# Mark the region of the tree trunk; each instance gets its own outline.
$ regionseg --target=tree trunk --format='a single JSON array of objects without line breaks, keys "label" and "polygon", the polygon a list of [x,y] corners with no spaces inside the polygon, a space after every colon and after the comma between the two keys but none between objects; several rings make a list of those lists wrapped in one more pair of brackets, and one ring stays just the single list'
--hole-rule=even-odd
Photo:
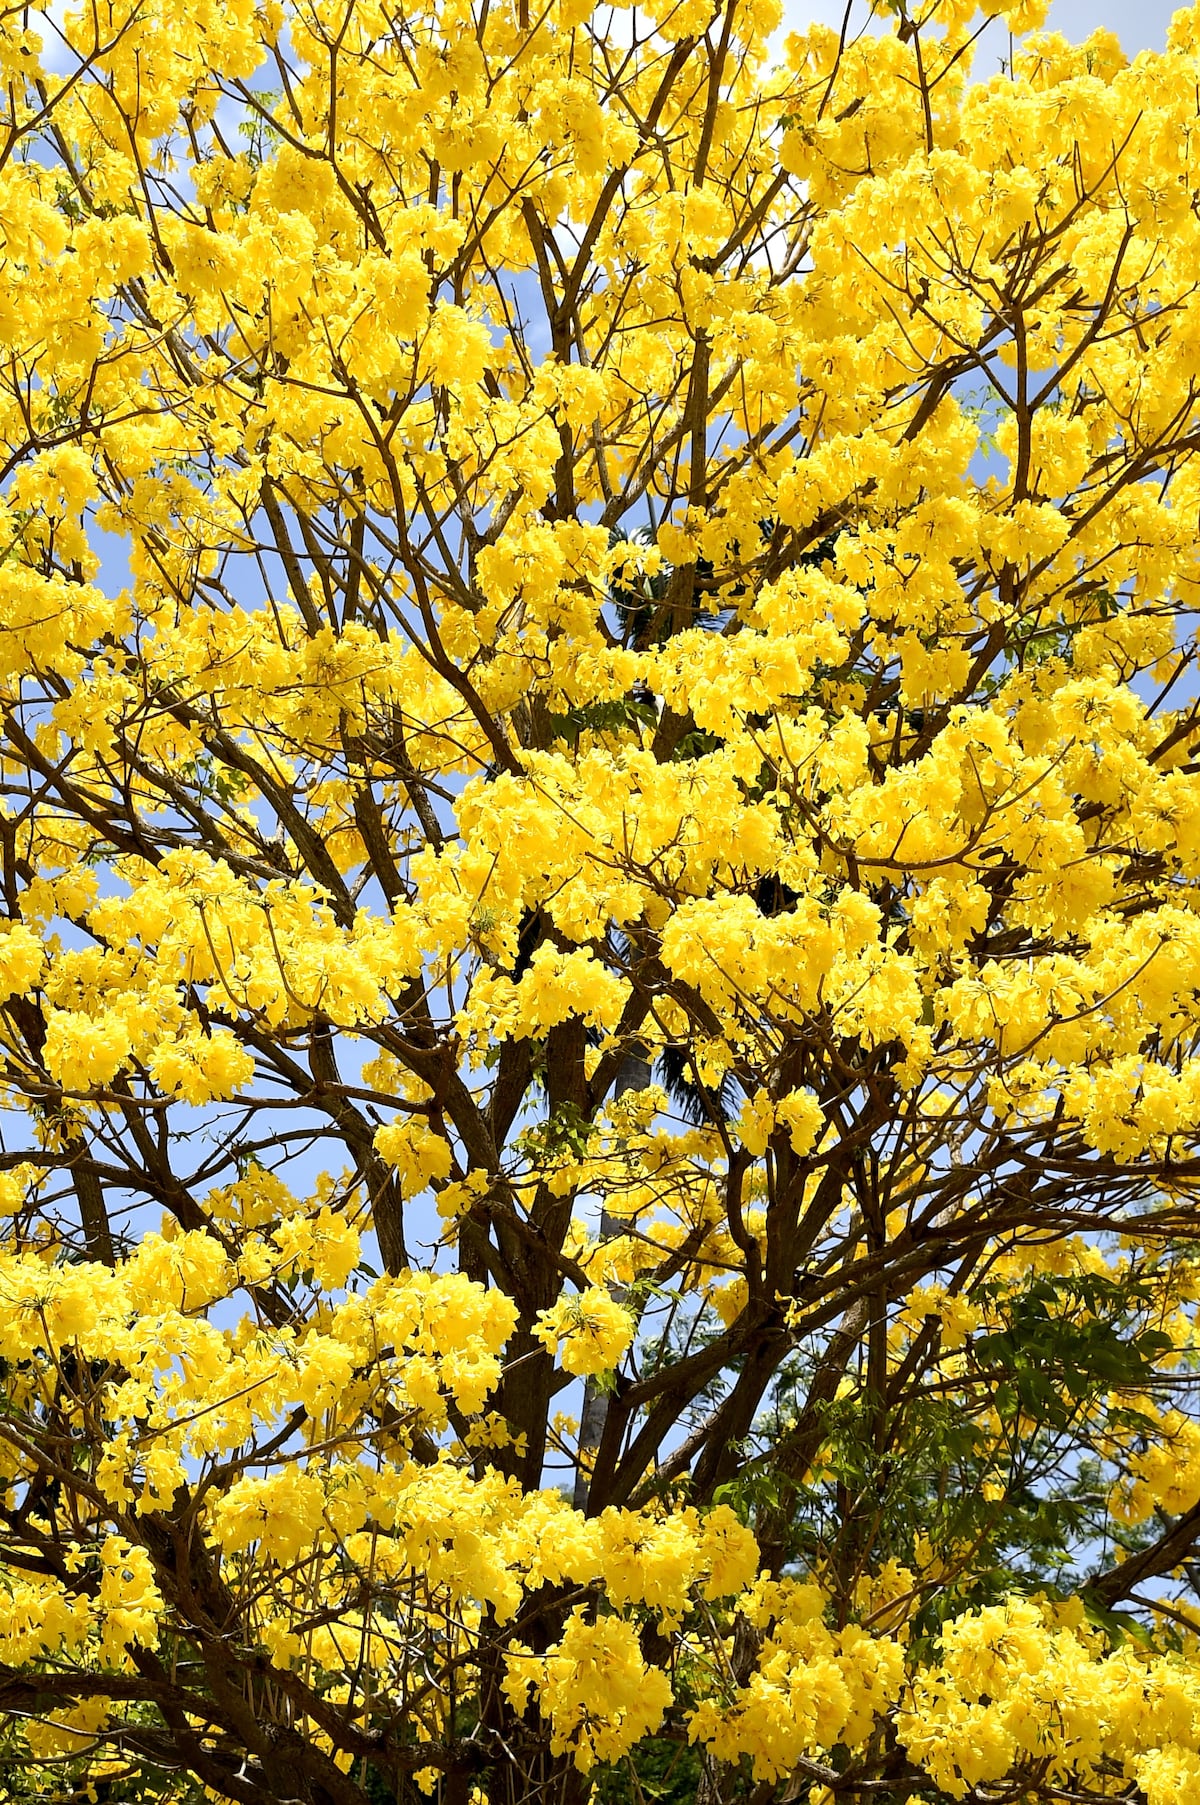
[{"label": "tree trunk", "polygon": [[[601,1443],[610,1401],[593,1376],[585,1380],[578,1446],[579,1458],[575,1477],[573,1503],[577,1510],[587,1510],[590,1487],[590,1468]],[[632,1053],[625,1060],[618,1074],[613,1091],[614,1102],[629,1091],[647,1089],[651,1080],[651,1067],[648,1061]],[[602,1244],[620,1233],[618,1220],[602,1210],[600,1225],[600,1240]],[[610,1289],[618,1302],[624,1297],[624,1288],[615,1285]]]}]

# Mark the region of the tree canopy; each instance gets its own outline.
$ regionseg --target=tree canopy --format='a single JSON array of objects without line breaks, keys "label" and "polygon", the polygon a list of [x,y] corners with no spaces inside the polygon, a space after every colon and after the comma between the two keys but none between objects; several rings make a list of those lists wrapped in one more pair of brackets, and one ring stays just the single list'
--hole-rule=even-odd
[{"label": "tree canopy", "polygon": [[619,1801],[1191,1805],[1200,1794],[1200,741],[1200,7],[1177,13],[1162,54],[1043,34],[1040,1],[899,0],[785,37],[777,0],[415,0],[94,0],[0,21],[0,1212],[0,1791],[6,1800],[135,1805],[613,1805]]}]

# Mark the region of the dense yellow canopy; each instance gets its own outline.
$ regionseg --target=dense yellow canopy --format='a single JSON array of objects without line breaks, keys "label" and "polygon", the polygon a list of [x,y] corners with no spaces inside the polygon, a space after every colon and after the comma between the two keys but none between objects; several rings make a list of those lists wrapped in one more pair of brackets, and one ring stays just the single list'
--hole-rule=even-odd
[{"label": "dense yellow canopy", "polygon": [[1040,36],[1041,6],[901,0],[784,38],[776,0],[614,6],[467,0],[392,9],[381,0],[111,0],[0,21],[0,1464],[0,1783],[6,1799],[257,1805],[460,1805],[642,1798],[932,1805],[938,1799],[1190,1803],[1200,1796],[1200,1421],[1195,1394],[1200,1290],[1200,7],[1176,14],[1164,51],[1126,61],[1112,35]]}]

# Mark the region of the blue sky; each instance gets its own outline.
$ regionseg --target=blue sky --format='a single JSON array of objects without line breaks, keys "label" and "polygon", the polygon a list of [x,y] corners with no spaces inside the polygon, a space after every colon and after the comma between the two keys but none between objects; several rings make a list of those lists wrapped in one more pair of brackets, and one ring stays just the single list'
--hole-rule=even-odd
[{"label": "blue sky", "polygon": [[[1047,22],[1047,29],[1058,30],[1073,41],[1083,39],[1098,27],[1105,27],[1117,34],[1127,55],[1132,56],[1142,49],[1163,49],[1169,20],[1177,7],[1171,0],[1053,0]],[[818,17],[840,25],[845,1],[843,0],[785,0],[785,29],[797,30]],[[984,58],[978,64],[981,73]]]},{"label": "blue sky", "polygon": [[1054,0],[1047,23],[1048,28],[1060,31],[1070,39],[1081,39],[1100,26],[1115,32],[1129,56],[1143,49],[1160,49],[1164,47],[1167,27],[1176,7],[1165,0]]}]

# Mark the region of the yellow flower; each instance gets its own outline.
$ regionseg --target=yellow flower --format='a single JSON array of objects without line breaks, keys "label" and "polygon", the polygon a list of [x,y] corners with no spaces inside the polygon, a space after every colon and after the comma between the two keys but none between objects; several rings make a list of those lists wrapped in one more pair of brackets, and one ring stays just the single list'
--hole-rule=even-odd
[{"label": "yellow flower", "polygon": [[606,1291],[598,1287],[589,1287],[576,1297],[565,1297],[537,1317],[535,1333],[548,1352],[558,1355],[564,1370],[577,1376],[588,1376],[615,1370],[632,1344],[635,1327],[633,1316]]}]

